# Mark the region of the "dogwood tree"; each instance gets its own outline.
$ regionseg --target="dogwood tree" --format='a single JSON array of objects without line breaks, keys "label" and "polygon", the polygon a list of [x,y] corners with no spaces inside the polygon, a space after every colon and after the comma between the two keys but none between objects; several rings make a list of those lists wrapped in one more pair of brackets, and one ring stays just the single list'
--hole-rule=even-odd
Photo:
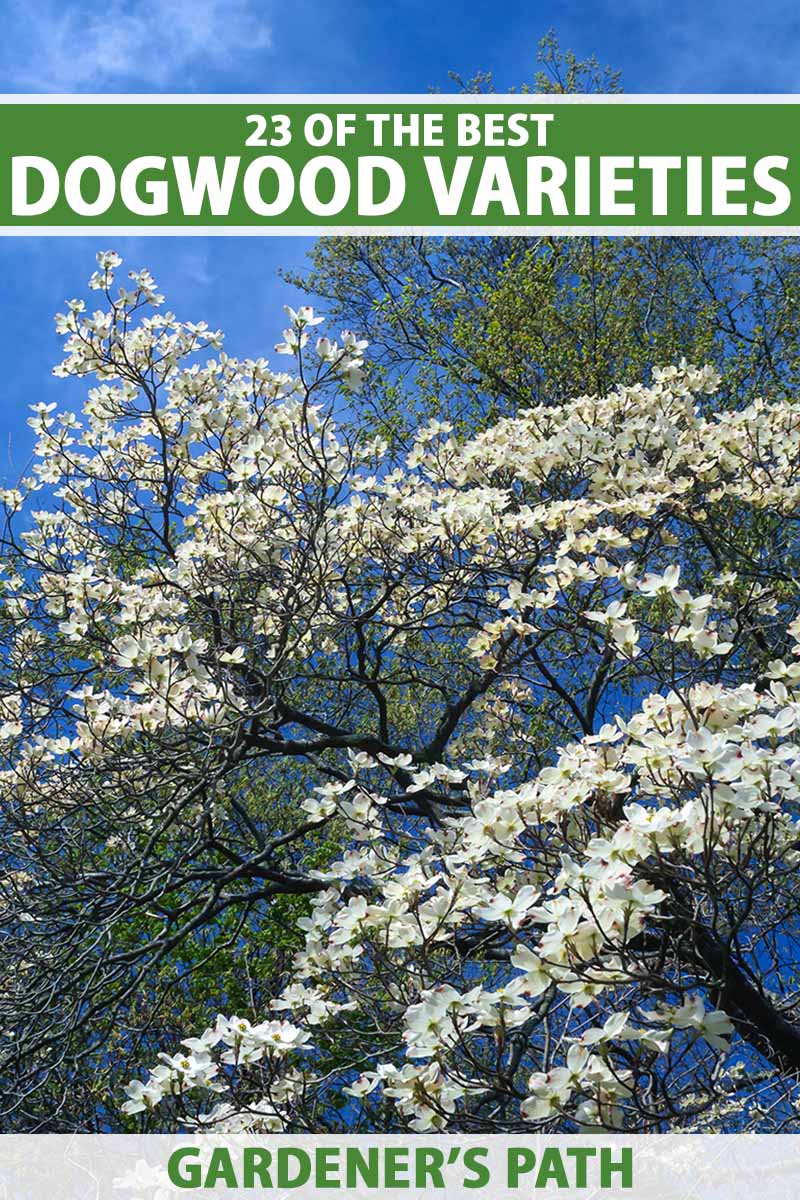
[{"label": "dogwood tree", "polygon": [[[122,1110],[148,1128],[410,1130],[784,1129],[795,1120],[800,1066],[799,952],[800,622],[796,580],[800,469],[800,406],[789,399],[729,409],[711,367],[653,367],[650,382],[531,409],[465,438],[434,419],[401,457],[361,431],[350,400],[363,378],[365,342],[352,333],[327,334],[310,306],[293,311],[272,362],[228,358],[219,333],[166,312],[149,273],[117,286],[118,256],[104,253],[90,283],[102,306],[91,314],[76,300],[57,321],[66,349],[58,374],[85,381],[80,412],[36,406],[37,454],[30,477],[4,495],[8,515],[3,579],[2,768],[1,1076],[14,1113],[54,1071],[77,1083],[91,1053],[103,1053],[115,1015],[165,958],[184,971],[190,936],[234,918],[240,954],[280,897],[306,897],[302,909],[286,911],[303,946],[258,1011],[230,1010],[223,991],[208,996],[208,1021],[139,1066]],[[115,1030],[134,1057],[140,1029]],[[136,937],[118,936],[135,913]]]}]

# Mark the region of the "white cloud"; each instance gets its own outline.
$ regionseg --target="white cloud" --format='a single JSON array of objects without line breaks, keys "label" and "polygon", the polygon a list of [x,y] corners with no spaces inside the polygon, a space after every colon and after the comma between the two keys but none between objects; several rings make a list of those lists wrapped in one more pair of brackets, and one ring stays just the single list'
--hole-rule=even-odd
[{"label": "white cloud", "polygon": [[246,57],[271,47],[271,29],[263,14],[265,5],[257,0],[128,0],[127,4],[116,0],[103,9],[95,4],[49,0],[34,4],[27,0],[14,0],[6,6],[3,43],[0,59],[7,82],[23,91],[64,92],[106,91],[134,87],[142,91],[175,90],[201,90],[209,75],[232,67]]}]

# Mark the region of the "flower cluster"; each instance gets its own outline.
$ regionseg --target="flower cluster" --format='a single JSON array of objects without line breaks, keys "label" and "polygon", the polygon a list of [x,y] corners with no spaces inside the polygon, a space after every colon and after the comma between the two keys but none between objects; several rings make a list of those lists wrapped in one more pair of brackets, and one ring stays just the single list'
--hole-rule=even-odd
[{"label": "flower cluster", "polygon": [[[272,1003],[311,1030],[362,1003],[374,985],[374,955],[381,951],[409,973],[402,1024],[403,1066],[383,1061],[348,1088],[358,1098],[381,1087],[418,1130],[443,1128],[463,1097],[487,1091],[489,1081],[464,1073],[463,1046],[512,1039],[514,1031],[536,1019],[544,995],[558,992],[569,1001],[563,1017],[564,1064],[531,1074],[520,1112],[525,1120],[544,1121],[571,1111],[579,1125],[621,1126],[633,1073],[614,1059],[615,1048],[627,1051],[633,1043],[655,1056],[668,1053],[672,1038],[688,1033],[722,1054],[727,1050],[734,1023],[695,992],[676,1005],[639,1003],[638,1014],[613,1010],[615,996],[642,978],[646,960],[635,944],[651,922],[663,920],[671,888],[678,897],[694,861],[711,852],[735,867],[750,853],[767,826],[788,870],[800,862],[795,806],[800,797],[800,704],[777,682],[766,693],[699,684],[687,695],[651,696],[629,721],[620,720],[565,750],[556,763],[514,790],[494,791],[470,764],[471,817],[450,820],[425,847],[400,855],[380,804],[370,807],[356,850],[328,873],[332,885],[314,902],[305,949],[295,961],[295,983]],[[500,988],[477,984],[464,992],[444,983],[416,992],[421,964],[477,926],[511,947],[507,979]],[[582,830],[550,875],[531,862],[525,846],[564,820]],[[589,819],[589,809],[607,798],[622,805],[613,827],[600,832]],[[614,1012],[602,1025],[569,1032],[582,1010],[593,1012],[605,996]],[[371,880],[371,895],[345,899],[348,887],[363,877]],[[647,877],[656,873],[664,885],[656,887]]]},{"label": "flower cluster", "polygon": [[[126,1089],[128,1097],[122,1110],[129,1114],[151,1110],[167,1096],[176,1096],[194,1088],[205,1088],[215,1092],[225,1091],[220,1075],[225,1067],[238,1068],[261,1062],[265,1058],[277,1058],[301,1047],[309,1041],[309,1035],[287,1021],[269,1020],[254,1025],[244,1018],[218,1015],[214,1026],[207,1029],[200,1036],[185,1039],[182,1044],[185,1049],[173,1055],[159,1054],[160,1064],[150,1071],[146,1084],[134,1079]],[[217,1061],[212,1061],[212,1052],[216,1052]]]}]

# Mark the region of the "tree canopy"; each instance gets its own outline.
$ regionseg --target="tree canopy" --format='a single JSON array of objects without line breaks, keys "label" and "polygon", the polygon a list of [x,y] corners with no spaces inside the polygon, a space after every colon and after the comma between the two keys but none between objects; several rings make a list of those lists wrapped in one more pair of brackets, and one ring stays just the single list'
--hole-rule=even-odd
[{"label": "tree canopy", "polygon": [[[221,333],[170,314],[147,271],[117,286],[118,256],[105,253],[90,283],[100,308],[74,301],[57,322],[66,344],[60,373],[88,384],[79,412],[36,406],[37,452],[30,478],[4,493],[2,725],[0,1072],[9,1128],[88,1126],[71,1101],[87,1072],[118,1059],[137,1068],[124,1096],[96,1098],[94,1122],[143,1121],[148,1128],[364,1130],[786,1129],[795,1121],[800,1053],[797,970],[800,615],[796,594],[800,405],[782,396],[749,399],[710,366],[650,364],[646,380],[523,405],[506,416],[419,419],[401,440],[365,419],[359,392],[371,379],[364,337],[326,333],[309,305],[292,312],[277,353],[288,369],[226,356]],[[157,1030],[157,1015],[219,942],[233,958],[223,986],[202,970],[206,1015],[195,1028]]]},{"label": "tree canopy", "polygon": [[[463,237],[323,238],[310,249],[310,269],[288,276],[306,294],[320,298],[329,317],[355,326],[370,340],[372,369],[359,405],[362,418],[392,443],[408,448],[416,427],[430,418],[450,419],[463,434],[527,407],[649,380],[652,365],[681,361],[713,362],[722,377],[725,404],[746,404],[760,396],[772,398],[795,393],[800,383],[800,267],[796,240],[776,237]],[[620,74],[562,48],[552,30],[539,44],[539,70],[521,92],[620,92]],[[468,80],[452,76],[463,92],[492,92],[492,75],[483,72]]]}]

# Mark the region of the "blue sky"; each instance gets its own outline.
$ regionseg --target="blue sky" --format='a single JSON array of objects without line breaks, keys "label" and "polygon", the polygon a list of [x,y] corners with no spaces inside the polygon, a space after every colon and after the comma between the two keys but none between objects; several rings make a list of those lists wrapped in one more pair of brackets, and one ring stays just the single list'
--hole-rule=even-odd
[{"label": "blue sky", "polygon": [[[538,38],[554,26],[563,45],[622,69],[626,91],[673,92],[800,91],[800,6],[787,0],[672,0],[671,4],[643,0],[514,0],[504,5],[491,0],[297,0],[291,7],[265,0],[113,0],[103,5],[65,0],[0,0],[0,92],[419,92],[448,84],[448,71],[492,70],[501,91],[532,77]],[[188,319],[204,319],[226,330],[231,353],[268,354],[282,325],[281,303],[296,299],[277,276],[278,268],[300,266],[308,243],[298,238],[118,238],[113,245],[132,266],[150,266],[174,310]],[[25,423],[29,403],[57,399],[63,387],[49,377],[59,352],[51,318],[66,297],[81,294],[99,245],[94,238],[0,238],[0,266],[5,282],[0,339],[5,365],[0,414],[0,480],[11,483],[24,469],[31,442]]]}]

